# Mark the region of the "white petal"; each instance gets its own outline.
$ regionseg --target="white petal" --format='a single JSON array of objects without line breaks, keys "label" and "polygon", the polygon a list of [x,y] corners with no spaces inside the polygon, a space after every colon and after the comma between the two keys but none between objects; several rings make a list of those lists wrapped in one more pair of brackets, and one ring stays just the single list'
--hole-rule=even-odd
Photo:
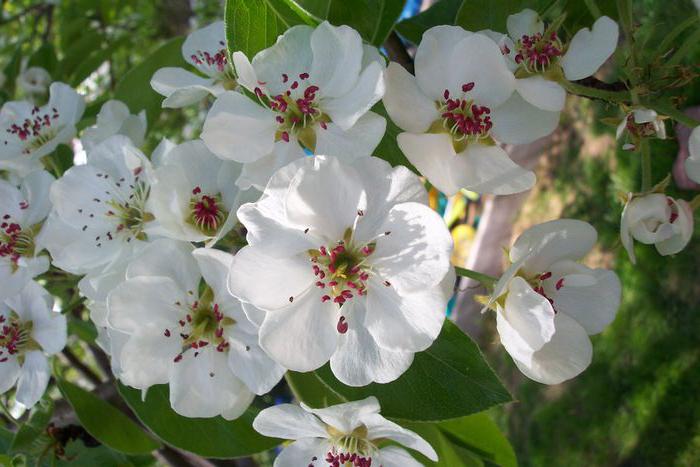
[{"label": "white petal", "polygon": [[24,355],[24,362],[21,368],[19,378],[17,382],[16,401],[27,408],[32,407],[39,401],[46,390],[51,373],[50,372],[47,359],[40,351],[30,351]]},{"label": "white petal", "polygon": [[262,435],[273,438],[287,439],[318,438],[323,438],[328,436],[324,425],[315,416],[296,405],[290,404],[282,404],[270,407],[263,410],[258,414],[253,422],[253,428]]},{"label": "white petal", "polygon": [[441,25],[433,27],[424,32],[416,53],[414,62],[416,79],[419,87],[428,98],[435,101],[442,100],[444,91],[452,74],[453,60],[452,52],[457,44],[463,39],[471,34],[458,26]]},{"label": "white petal", "polygon": [[700,127],[695,127],[692,132],[689,139],[689,156],[685,162],[685,168],[689,178],[697,183],[700,183]]},{"label": "white petal", "polygon": [[287,307],[268,312],[260,328],[260,346],[277,362],[288,369],[305,372],[317,369],[328,361],[336,348],[338,339],[336,327],[338,317],[336,304],[331,301],[321,302],[321,294],[314,290],[310,290],[300,296],[295,298],[293,303],[288,303]]},{"label": "white petal", "polygon": [[522,373],[529,378],[544,384],[558,384],[576,376],[588,367],[592,358],[592,346],[585,329],[578,324],[575,320],[563,313],[558,313],[555,318],[555,325],[556,331],[553,337],[544,347],[534,354],[531,362],[527,364],[516,359],[514,361]]},{"label": "white petal", "polygon": [[242,86],[254,93],[255,88],[259,87],[257,75],[248,57],[242,51],[237,51],[232,54],[232,61],[238,77],[237,82]]},{"label": "white petal", "polygon": [[406,429],[393,422],[386,419],[378,414],[372,414],[361,419],[363,423],[368,429],[368,439],[389,439],[395,441],[401,445],[417,451],[434,461],[438,460],[437,454],[430,444],[420,436],[414,432]]},{"label": "white petal", "polygon": [[[333,26],[325,20],[311,33],[311,46],[313,57],[310,73],[311,79],[320,89],[320,93],[325,97],[339,97],[349,92],[356,84],[360,70],[363,53],[362,40],[358,32],[348,26]],[[371,76],[381,76],[381,68],[376,72],[372,72]],[[381,98],[382,88],[379,95],[375,97],[375,101]]]},{"label": "white petal", "polygon": [[197,264],[192,256],[193,247],[188,243],[167,239],[159,239],[152,243],[142,250],[138,256],[127,268],[126,277],[129,279],[141,277],[158,277],[171,279],[183,291],[196,291],[201,277]]},{"label": "white petal", "polygon": [[252,162],[272,152],[274,145],[274,137],[277,126],[273,112],[257,104],[246,96],[229,90],[219,96],[209,111],[203,126],[201,137],[211,151],[219,157],[240,162]]},{"label": "white petal", "polygon": [[247,387],[252,392],[259,395],[267,394],[278,383],[285,373],[286,369],[272,360],[258,345],[258,338],[257,334],[247,334],[245,339],[229,340],[230,345],[228,353],[228,361],[229,367],[235,376],[239,378]]},{"label": "white petal", "polygon": [[214,84],[214,80],[201,77],[181,68],[171,67],[165,67],[156,71],[150,82],[152,88],[167,99],[162,102],[163,107],[176,108],[183,107],[198,102],[207,96]]},{"label": "white petal", "polygon": [[174,303],[178,301],[186,302],[186,292],[179,287],[172,279],[165,277],[154,277],[143,276],[127,280],[112,291],[108,297],[108,321],[111,327],[129,333],[155,333],[160,336],[166,328],[172,327],[178,318],[182,316],[182,310]]},{"label": "white petal", "polygon": [[523,265],[523,270],[528,274],[534,274],[546,272],[549,266],[558,261],[564,259],[579,260],[594,247],[597,237],[595,228],[586,222],[572,219],[558,219],[533,226],[523,232],[513,245],[510,251],[510,261],[515,262],[521,258],[535,252]]},{"label": "white petal", "polygon": [[564,108],[566,97],[566,91],[562,86],[555,82],[544,78],[540,75],[536,75],[531,77],[516,80],[516,88],[519,94],[529,103],[543,110],[554,112],[559,112]]},{"label": "white petal", "polygon": [[304,410],[317,416],[327,425],[332,426],[341,431],[346,432],[350,432],[361,425],[363,418],[380,412],[381,408],[377,399],[373,395],[364,399],[338,404],[323,408],[312,408],[301,402],[300,405]]},{"label": "white petal", "polygon": [[151,385],[169,383],[174,358],[181,352],[180,338],[167,338],[162,334],[147,336],[130,336],[118,356],[121,369],[120,378],[124,384],[140,389],[148,389]]},{"label": "white petal", "polygon": [[[382,467],[423,467],[423,465],[417,461],[405,450],[395,446],[388,446],[380,450],[377,459]],[[437,460],[437,456],[436,454],[435,460]]]},{"label": "white petal", "polygon": [[523,144],[531,142],[550,134],[558,127],[561,113],[544,110],[527,102],[516,92],[502,105],[492,110],[491,117],[493,124],[491,132],[492,136],[502,143],[511,144]]},{"label": "white petal", "polygon": [[509,36],[515,41],[520,40],[525,35],[529,36],[534,35],[537,33],[544,33],[544,24],[537,12],[530,9],[525,9],[518,13],[508,16],[507,21],[507,28]]},{"label": "white petal", "polygon": [[675,206],[678,217],[673,224],[676,232],[674,236],[666,240],[656,243],[656,249],[662,255],[672,255],[677,253],[684,249],[692,237],[694,228],[694,221],[693,212],[688,203],[683,200],[672,200]]},{"label": "white petal", "polygon": [[373,382],[382,383],[387,383],[395,380],[407,370],[413,361],[413,352],[386,349],[380,346],[364,326],[366,311],[363,304],[359,301],[352,303],[352,308],[346,303],[343,307],[343,313],[348,315],[348,329],[346,333],[339,336],[337,349],[330,359],[331,370],[337,379],[347,385],[356,387],[365,386]]},{"label": "white petal", "polygon": [[413,133],[424,133],[439,116],[435,102],[426,96],[419,87],[415,77],[395,61],[390,63],[385,72],[386,90],[383,99],[383,103],[392,121],[403,130]]},{"label": "white petal", "polygon": [[209,65],[203,60],[194,61],[193,56],[200,57],[205,52],[213,57],[222,50],[226,53],[226,39],[223,21],[218,21],[196,30],[189,34],[182,46],[182,55],[185,60],[199,70],[209,76],[216,77],[223,73],[214,65]]},{"label": "white petal", "polygon": [[237,252],[230,270],[229,281],[229,290],[236,297],[244,301],[266,310],[283,308],[290,304],[290,296],[294,300],[306,290],[310,288],[315,281],[311,263],[305,253],[290,257],[268,256],[263,246],[246,246]]},{"label": "white petal", "polygon": [[329,99],[324,97],[322,104],[322,109],[326,114],[330,116],[333,122],[343,129],[347,131],[381,99],[385,91],[385,86],[383,73],[385,69],[378,63],[372,63],[361,73],[353,88],[346,93],[338,97]]},{"label": "white petal", "polygon": [[570,41],[567,52],[560,60],[566,79],[573,81],[585,78],[594,74],[614,52],[617,46],[619,35],[619,29],[618,24],[607,16],[601,16],[593,25],[592,30],[585,28],[578,31]]},{"label": "white petal", "polygon": [[244,164],[240,177],[236,180],[236,184],[242,189],[246,189],[253,187],[259,191],[263,191],[271,177],[280,169],[296,160],[307,156],[300,144],[293,137],[289,142],[279,141],[274,144],[273,152],[255,161]]},{"label": "white petal", "polygon": [[20,374],[20,368],[16,357],[12,356],[5,361],[0,363],[0,394],[3,394],[12,388],[15,384]]},{"label": "white petal", "polygon": [[274,463],[274,467],[296,467],[300,466],[315,465],[312,460],[324,460],[326,455],[331,449],[330,444],[324,439],[305,438],[297,441],[283,448]]},{"label": "white petal", "polygon": [[324,155],[337,156],[346,160],[371,156],[384,135],[386,127],[386,120],[382,116],[370,111],[361,116],[351,128],[345,131],[333,123],[328,123],[326,129],[318,129],[316,133],[317,139],[315,153]]},{"label": "white petal", "polygon": [[228,276],[233,260],[234,256],[224,251],[206,248],[198,248],[191,252],[194,257],[205,281],[212,289],[216,297],[230,297],[230,293],[228,290]]},{"label": "white petal", "polygon": [[25,194],[29,206],[24,212],[24,216],[23,223],[29,227],[44,220],[48,215],[51,205],[49,198],[49,189],[55,178],[45,170],[31,172],[22,180],[22,190]]},{"label": "white petal", "polygon": [[[50,97],[48,107],[55,108],[59,110],[60,115],[59,119],[61,123],[67,123],[71,126],[78,122],[82,116],[85,108],[85,99],[80,95],[71,87],[64,83],[58,82],[53,82],[49,89]],[[61,141],[66,142],[67,140]]]},{"label": "white petal", "polygon": [[285,83],[282,75],[285,74],[293,80],[301,73],[310,73],[312,64],[311,36],[315,29],[305,25],[297,25],[286,30],[283,35],[279,36],[276,43],[272,46],[258,53],[252,60],[252,66],[257,74],[257,78],[272,95],[276,95],[285,92],[291,84]]}]

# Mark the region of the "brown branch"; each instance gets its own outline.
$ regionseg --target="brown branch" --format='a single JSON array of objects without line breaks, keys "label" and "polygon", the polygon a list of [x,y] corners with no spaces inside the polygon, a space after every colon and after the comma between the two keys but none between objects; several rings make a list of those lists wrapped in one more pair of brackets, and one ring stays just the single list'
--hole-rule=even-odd
[{"label": "brown branch", "polygon": [[413,74],[414,68],[413,60],[409,54],[404,44],[396,32],[392,31],[383,45],[391,61],[395,61],[404,67],[408,71]]},{"label": "brown branch", "polygon": [[96,386],[102,385],[102,378],[93,370],[83,362],[71,351],[69,347],[65,347],[61,353],[68,361],[71,365],[75,368],[93,384]]},{"label": "brown branch", "polygon": [[629,89],[625,82],[619,81],[612,83],[606,83],[592,76],[591,76],[574,82],[578,83],[578,84],[592,88],[597,89],[615,92],[620,91],[625,91]]}]

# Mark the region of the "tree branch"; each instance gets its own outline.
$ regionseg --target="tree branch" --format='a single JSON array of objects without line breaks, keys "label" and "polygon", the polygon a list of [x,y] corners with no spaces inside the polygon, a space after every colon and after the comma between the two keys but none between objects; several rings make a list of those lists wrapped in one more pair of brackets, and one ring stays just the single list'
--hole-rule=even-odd
[{"label": "tree branch", "polygon": [[409,54],[403,42],[395,31],[392,31],[383,45],[391,61],[395,61],[404,67],[408,71],[413,74],[414,68],[413,60]]},{"label": "tree branch", "polygon": [[67,359],[70,364],[74,367],[93,384],[96,386],[102,385],[102,379],[99,375],[83,362],[71,351],[69,347],[65,347],[61,352],[63,356]]}]

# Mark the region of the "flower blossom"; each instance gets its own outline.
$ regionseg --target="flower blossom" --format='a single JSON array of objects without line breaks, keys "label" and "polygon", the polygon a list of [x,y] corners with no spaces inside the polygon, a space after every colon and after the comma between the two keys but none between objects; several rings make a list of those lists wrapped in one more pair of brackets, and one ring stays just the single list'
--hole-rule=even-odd
[{"label": "flower blossom", "polygon": [[203,127],[202,138],[213,153],[224,159],[246,163],[238,185],[244,189],[254,186],[262,191],[274,171],[294,160],[305,156],[306,152],[353,158],[371,155],[383,136],[386,124],[385,119],[369,110],[384,94],[383,60],[374,48],[363,45],[360,35],[348,26],[335,27],[325,22],[314,29],[308,26],[296,26],[287,30],[273,46],[258,53],[251,62],[240,51],[232,54],[240,85],[254,94],[254,98],[232,91],[221,94],[210,110]]},{"label": "flower blossom", "polygon": [[574,377],[587,368],[592,359],[592,346],[588,335],[600,333],[614,318],[620,304],[621,286],[617,275],[611,270],[590,268],[577,262],[595,245],[597,233],[589,223],[570,219],[562,219],[536,225],[523,232],[513,245],[509,253],[512,264],[500,278],[487,305],[496,309],[497,328],[502,344],[522,373],[531,379],[546,384],[557,384]]},{"label": "flower blossom", "polygon": [[691,132],[688,144],[689,157],[685,161],[685,167],[688,177],[696,183],[700,183],[700,127],[695,127]]},{"label": "flower blossom", "polygon": [[51,83],[51,77],[47,70],[41,67],[29,67],[20,73],[16,80],[17,86],[24,94],[31,98],[38,96],[44,96],[47,92]]},{"label": "flower blossom", "polygon": [[235,419],[245,411],[256,394],[264,394],[277,384],[284,372],[283,368],[273,362],[258,346],[258,327],[248,320],[239,302],[227,291],[227,277],[233,256],[222,251],[210,249],[193,249],[189,244],[168,239],[160,239],[147,246],[126,269],[126,280],[111,291],[107,298],[107,321],[110,326],[128,336],[118,357],[121,368],[120,378],[124,384],[140,389],[148,389],[151,385],[169,383],[171,405],[176,412],[186,417],[212,417],[220,415],[227,419]]},{"label": "flower blossom", "polygon": [[87,152],[111,136],[119,134],[127,136],[136,147],[141,147],[144,143],[147,126],[146,114],[143,110],[137,115],[132,115],[127,107],[123,102],[116,100],[108,100],[101,108],[96,118],[96,125],[86,129],[83,133],[81,139],[82,145]]},{"label": "flower blossom", "polygon": [[67,333],[66,317],[57,312],[52,311],[53,298],[46,290],[34,281],[30,281],[17,295],[0,301],[0,395],[17,385],[15,400],[24,407],[29,408],[35,405],[45,392],[51,374],[47,357],[62,350],[66,343]]},{"label": "flower blossom", "polygon": [[162,107],[179,108],[198,102],[209,94],[217,96],[225,91],[236,87],[236,82],[233,76],[233,70],[228,61],[228,55],[223,21],[218,21],[198,30],[192,32],[183,43],[182,50],[183,59],[207,77],[205,78],[184,69],[176,67],[167,67],[157,70],[151,80],[151,87],[160,94],[166,97],[162,103]]},{"label": "flower blossom", "polygon": [[[302,403],[301,407],[291,404],[284,404],[267,408],[260,412],[254,421],[253,426],[257,431],[266,436],[293,440],[292,443],[283,448],[274,462],[274,467],[293,467],[304,466],[315,467],[338,466],[367,467],[374,466],[397,467],[420,467],[422,464],[415,460],[402,446],[418,451],[433,461],[438,461],[438,456],[430,444],[417,434],[398,425],[381,416],[379,403],[374,396],[363,400],[340,404],[320,409],[313,409]],[[379,448],[380,443],[388,440],[399,444]]]},{"label": "flower blossom", "polygon": [[391,119],[406,132],[398,135],[398,145],[411,163],[438,189],[449,196],[464,188],[481,193],[508,194],[521,192],[532,187],[535,181],[535,174],[515,164],[496,142],[509,143],[530,142],[551,132],[558,120],[558,115],[531,109],[512,99],[516,81],[497,45],[485,35],[470,33],[457,26],[436,26],[425,32],[416,52],[415,65],[415,77],[398,64],[391,62],[385,73],[387,86],[383,102]]},{"label": "flower blossom", "polygon": [[664,256],[676,254],[686,247],[692,236],[694,220],[692,209],[686,201],[672,198],[662,193],[653,193],[641,196],[630,196],[622,214],[620,231],[621,241],[627,252],[632,263],[636,263],[633,241],[636,240],[645,244],[653,244],[659,253]]},{"label": "flower blossom", "polygon": [[616,139],[621,140],[625,134],[628,134],[632,141],[623,144],[623,150],[634,150],[640,138],[649,137],[656,137],[660,139],[666,139],[666,130],[664,122],[664,118],[660,117],[654,110],[639,108],[628,113],[625,118],[621,121],[616,130]]},{"label": "flower blossom", "polygon": [[27,101],[14,101],[5,103],[0,111],[0,167],[26,172],[42,167],[39,162],[41,158],[53,152],[59,144],[66,144],[75,136],[77,123],[83,114],[85,104],[83,98],[66,84],[56,82],[51,85],[49,102],[43,106],[39,107]]},{"label": "flower blossom", "polygon": [[49,190],[54,178],[47,172],[40,170],[29,174],[16,186],[6,180],[0,180],[0,301],[19,293],[31,279],[49,270],[49,259],[47,255],[40,255],[41,248],[37,246],[36,238],[50,210]]},{"label": "flower blossom", "polygon": [[449,261],[452,248],[451,237],[441,217],[427,206],[427,194],[418,177],[404,167],[391,168],[388,163],[376,158],[359,158],[349,164],[329,155],[298,160],[279,170],[271,179],[259,201],[243,205],[238,211],[238,218],[247,229],[248,245],[236,253],[231,271],[229,288],[234,295],[263,311],[249,316],[260,325],[260,346],[274,359],[287,368],[297,371],[315,370],[330,360],[330,367],[338,379],[348,385],[361,386],[373,381],[383,383],[395,380],[410,366],[415,352],[427,349],[437,337],[444,321],[446,306],[454,284],[454,273]]}]

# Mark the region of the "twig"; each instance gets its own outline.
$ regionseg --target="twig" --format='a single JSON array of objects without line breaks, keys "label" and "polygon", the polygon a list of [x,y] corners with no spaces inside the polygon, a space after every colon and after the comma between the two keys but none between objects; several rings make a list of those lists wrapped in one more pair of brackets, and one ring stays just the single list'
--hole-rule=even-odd
[{"label": "twig", "polygon": [[101,377],[88,366],[79,359],[69,348],[70,347],[65,347],[62,352],[61,352],[68,361],[74,367],[93,384],[97,386],[101,385],[103,381]]},{"label": "twig", "polygon": [[390,59],[391,60],[396,62],[403,66],[406,70],[413,74],[414,68],[413,60],[409,54],[404,44],[396,32],[392,31],[383,45]]}]

